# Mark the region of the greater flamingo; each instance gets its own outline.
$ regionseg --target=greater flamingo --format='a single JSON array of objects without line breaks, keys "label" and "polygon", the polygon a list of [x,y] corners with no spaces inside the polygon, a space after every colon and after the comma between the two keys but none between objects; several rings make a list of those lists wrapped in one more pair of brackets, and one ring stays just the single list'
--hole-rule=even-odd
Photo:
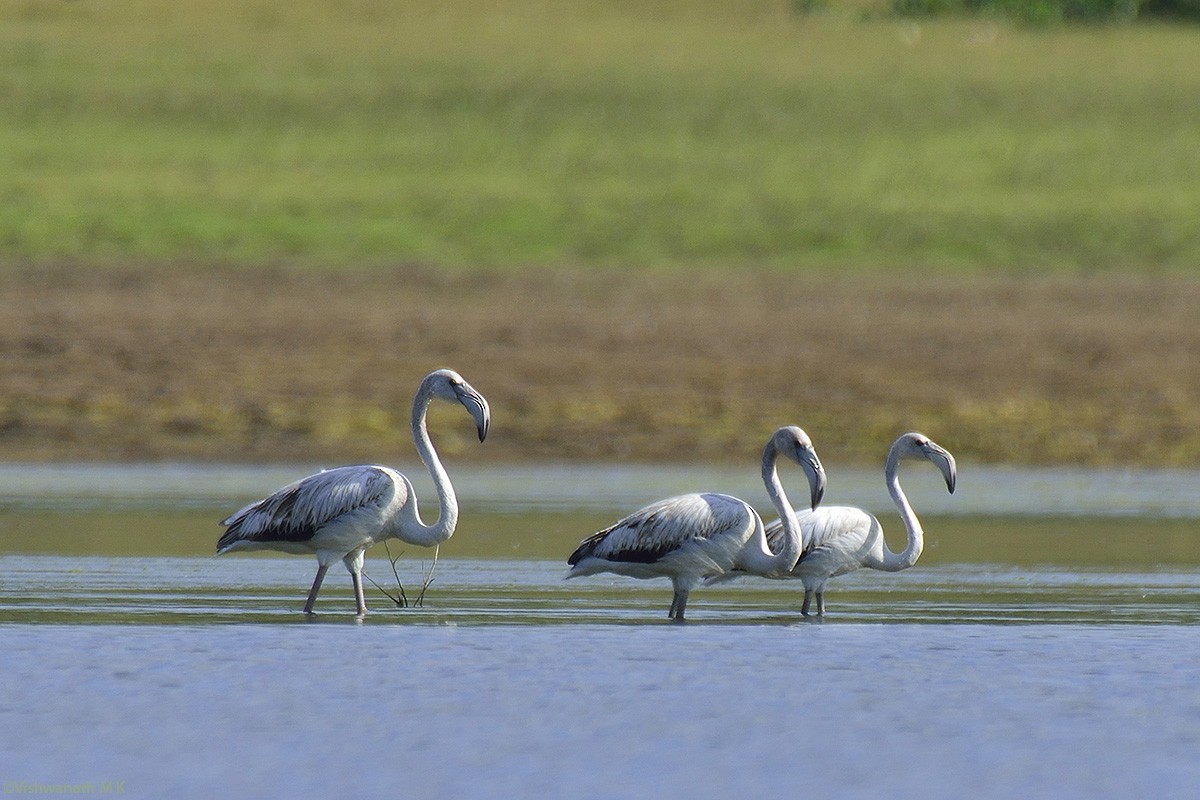
[{"label": "greater flamingo", "polygon": [[427,409],[434,398],[461,403],[474,418],[480,442],[486,438],[491,415],[487,401],[456,372],[443,368],[427,375],[420,384],[413,401],[411,427],[419,456],[429,471],[438,494],[440,514],[437,523],[427,526],[421,519],[412,485],[402,473],[388,467],[368,465],[346,466],[323,471],[297,481],[227,517],[221,524],[228,528],[217,543],[217,555],[236,550],[272,549],[289,553],[316,554],[319,566],[303,611],[310,614],[329,565],[339,557],[351,575],[359,617],[367,613],[361,575],[365,549],[389,537],[420,546],[432,546],[448,540],[455,530],[459,511],[455,492],[425,428]]}]

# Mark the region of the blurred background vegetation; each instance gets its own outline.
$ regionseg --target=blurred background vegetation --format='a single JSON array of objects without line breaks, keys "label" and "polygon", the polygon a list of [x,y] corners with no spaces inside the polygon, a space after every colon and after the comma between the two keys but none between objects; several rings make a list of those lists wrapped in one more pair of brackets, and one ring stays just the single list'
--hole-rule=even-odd
[{"label": "blurred background vegetation", "polygon": [[1020,26],[984,14],[905,19],[872,5],[838,6],[800,15],[787,0],[604,2],[452,0],[191,0],[15,0],[0,7],[0,256],[6,264],[172,262],[333,267],[419,263],[453,267],[598,266],[1061,270],[1193,268],[1200,260],[1198,116],[1200,48],[1192,25]]},{"label": "blurred background vegetation", "polygon": [[813,421],[811,433],[849,458],[874,460],[899,431],[917,425],[957,452],[978,459],[1191,465],[1200,460],[1197,269],[1200,264],[1200,52],[1193,0],[1135,2],[891,0],[607,0],[111,0],[13,0],[0,5],[0,287],[12,312],[0,316],[0,341],[11,358],[0,380],[0,456],[28,458],[378,458],[405,451],[407,393],[428,368],[453,365],[489,395],[498,413],[492,452],[503,458],[750,458],[775,424]]},{"label": "blurred background vegetation", "polygon": [[[892,0],[891,10],[898,15],[937,15],[956,14],[991,15],[1027,24],[1041,25],[1065,22],[1105,22],[1128,21],[1135,19],[1194,20],[1200,17],[1200,3],[1195,0]],[[810,0],[797,0],[803,9],[811,9]]]}]

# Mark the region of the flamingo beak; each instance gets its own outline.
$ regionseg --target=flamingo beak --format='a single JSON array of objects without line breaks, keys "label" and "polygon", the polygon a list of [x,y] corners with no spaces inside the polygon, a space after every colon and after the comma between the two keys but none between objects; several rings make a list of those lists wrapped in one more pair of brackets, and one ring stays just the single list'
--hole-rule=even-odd
[{"label": "flamingo beak", "polygon": [[484,441],[488,432],[490,424],[490,408],[485,398],[478,392],[464,382],[460,387],[454,387],[459,401],[472,416],[475,422],[480,442]]},{"label": "flamingo beak", "polygon": [[956,463],[954,458],[948,451],[932,442],[930,442],[925,449],[926,458],[936,465],[942,473],[949,493],[953,494],[956,486]]},{"label": "flamingo beak", "polygon": [[801,465],[807,475],[810,485],[810,507],[813,511],[818,507],[824,495],[826,487],[826,474],[815,451],[809,449],[801,459]]}]

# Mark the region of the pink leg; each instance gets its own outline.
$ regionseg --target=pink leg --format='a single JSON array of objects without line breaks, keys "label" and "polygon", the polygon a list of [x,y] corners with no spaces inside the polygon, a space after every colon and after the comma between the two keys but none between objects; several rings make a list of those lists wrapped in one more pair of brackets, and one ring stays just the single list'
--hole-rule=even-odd
[{"label": "pink leg", "polygon": [[328,564],[321,564],[318,569],[314,581],[310,590],[304,610],[305,614],[311,614],[318,593],[328,568]]}]

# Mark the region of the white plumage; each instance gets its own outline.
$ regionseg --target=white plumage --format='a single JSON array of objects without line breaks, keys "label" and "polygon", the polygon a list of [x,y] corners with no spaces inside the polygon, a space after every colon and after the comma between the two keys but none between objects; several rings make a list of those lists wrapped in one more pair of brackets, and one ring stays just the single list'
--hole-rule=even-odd
[{"label": "white plumage", "polygon": [[[855,507],[831,506],[798,513],[796,517],[802,533],[803,550],[795,566],[785,575],[767,576],[802,580],[805,590],[801,613],[808,617],[814,595],[817,602],[817,616],[824,616],[824,586],[828,579],[862,568],[890,571],[899,571],[914,566],[923,549],[923,529],[899,483],[897,472],[900,460],[927,459],[941,470],[949,492],[953,493],[956,485],[956,462],[950,453],[922,434],[913,432],[902,435],[891,445],[885,466],[885,478],[889,492],[896,505],[907,532],[906,548],[897,554],[887,547],[880,521],[868,512]],[[767,525],[766,532],[770,546],[777,546],[789,537],[781,519]],[[725,577],[738,577],[733,572]]]},{"label": "white plumage", "polygon": [[764,483],[789,535],[783,535],[774,552],[767,544],[764,526],[758,513],[747,503],[729,495],[713,493],[686,494],[657,501],[582,541],[567,563],[572,567],[566,578],[609,572],[636,578],[669,577],[675,590],[668,617],[682,622],[690,589],[703,578],[738,569],[762,575],[785,575],[799,556],[801,545],[793,511],[778,477],[776,462],[781,453],[802,466],[809,480],[811,506],[818,506],[825,487],[825,474],[808,435],[795,426],[777,429],[763,451],[762,472]]},{"label": "white plumage", "polygon": [[430,441],[425,423],[429,403],[436,398],[461,403],[474,417],[480,441],[485,439],[491,419],[487,401],[454,371],[442,369],[425,376],[413,401],[412,431],[421,460],[429,470],[439,496],[439,522],[425,526],[420,517],[412,485],[404,475],[388,467],[371,465],[346,466],[323,471],[289,484],[265,498],[246,506],[220,523],[228,528],[217,544],[217,555],[236,550],[270,549],[290,553],[315,553],[319,566],[304,609],[310,614],[329,564],[340,558],[352,576],[358,615],[367,613],[360,573],[366,548],[389,537],[417,545],[432,546],[450,538],[457,524],[458,506],[453,487]]}]

